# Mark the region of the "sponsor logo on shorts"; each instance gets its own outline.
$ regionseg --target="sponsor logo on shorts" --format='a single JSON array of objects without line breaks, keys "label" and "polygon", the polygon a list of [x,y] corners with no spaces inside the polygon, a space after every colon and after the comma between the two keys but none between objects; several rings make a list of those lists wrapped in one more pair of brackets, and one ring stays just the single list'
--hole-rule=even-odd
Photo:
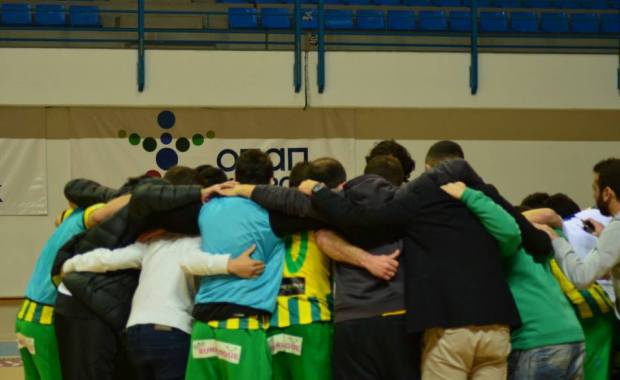
[{"label": "sponsor logo on shorts", "polygon": [[280,352],[288,353],[299,356],[302,354],[303,338],[286,334],[277,334],[268,338],[268,343],[272,354],[276,354]]},{"label": "sponsor logo on shorts", "polygon": [[16,333],[16,337],[17,341],[18,349],[26,348],[31,355],[35,355],[35,342],[34,338],[27,337],[20,333]]},{"label": "sponsor logo on shorts", "polygon": [[194,340],[192,346],[192,355],[194,359],[216,358],[234,364],[239,364],[242,350],[241,346],[223,342],[212,339],[206,339],[204,340]]}]

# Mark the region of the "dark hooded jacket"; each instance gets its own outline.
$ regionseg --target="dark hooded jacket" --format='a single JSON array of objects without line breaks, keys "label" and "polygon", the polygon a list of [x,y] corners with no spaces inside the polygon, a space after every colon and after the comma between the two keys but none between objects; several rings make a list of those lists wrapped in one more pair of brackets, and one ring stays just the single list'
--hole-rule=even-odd
[{"label": "dark hooded jacket", "polygon": [[[363,231],[367,234],[381,235],[385,238],[396,236],[404,237],[403,255],[405,272],[405,301],[407,312],[407,328],[409,332],[421,332],[432,327],[455,328],[476,325],[507,325],[515,328],[520,326],[520,317],[504,275],[497,243],[487,232],[477,218],[459,201],[455,200],[440,189],[440,185],[450,182],[462,181],[474,188],[487,188],[475,172],[464,160],[448,161],[400,188],[394,199],[378,207],[360,206],[323,188],[312,196],[312,203],[331,223],[335,223],[341,231]],[[528,242],[538,243],[538,233],[526,226],[522,229],[524,246]],[[548,238],[530,252],[543,253],[549,243]],[[504,201],[499,204],[513,211],[511,206]],[[532,238],[529,233],[537,235]]]},{"label": "dark hooded jacket", "polygon": [[[52,277],[57,280],[64,262],[75,255],[82,254],[97,248],[120,248],[133,243],[142,232],[155,228],[163,228],[173,232],[197,235],[197,216],[201,205],[200,198],[201,186],[171,186],[159,179],[148,179],[140,181],[132,188],[128,187],[120,191],[115,191],[88,180],[77,179],[69,182],[65,188],[65,193],[68,199],[80,207],[87,207],[96,203],[108,201],[124,192],[132,190],[132,198],[128,205],[122,208],[115,214],[95,227],[76,236],[59,250],[52,271]],[[129,315],[133,294],[138,284],[139,270],[125,270],[101,274],[86,272],[71,273],[64,277],[63,282],[72,293],[74,298],[83,306],[113,327],[116,331],[123,331]],[[55,311],[61,314],[73,315],[73,310],[68,310],[71,306],[63,304],[69,297],[60,297]],[[177,210],[183,215],[182,219],[174,216]],[[187,215],[195,215],[196,219],[187,218]]]},{"label": "dark hooded jacket", "polygon": [[[335,299],[335,321],[340,322],[348,320],[378,316],[388,312],[404,310],[404,277],[402,264],[395,275],[389,282],[379,279],[370,274],[367,270],[345,263],[336,262],[334,266],[334,270],[336,286]],[[398,188],[383,178],[377,175],[365,175],[354,178],[345,184],[343,194],[355,204],[373,206],[379,206],[392,200]],[[378,246],[364,246],[372,255],[384,255],[393,253],[397,249],[402,250],[402,239]],[[359,242],[359,236],[346,236],[352,242]]]}]

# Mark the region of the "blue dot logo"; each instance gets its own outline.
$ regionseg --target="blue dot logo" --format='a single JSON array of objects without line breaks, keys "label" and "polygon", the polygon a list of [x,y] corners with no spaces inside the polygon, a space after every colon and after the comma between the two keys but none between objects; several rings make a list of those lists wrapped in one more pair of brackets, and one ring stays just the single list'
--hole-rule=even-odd
[{"label": "blue dot logo", "polygon": [[[179,163],[179,157],[177,151],[181,152],[185,152],[189,150],[191,145],[199,146],[203,144],[205,135],[199,134],[194,134],[191,139],[184,137],[179,137],[174,145],[176,150],[168,146],[172,144],[173,139],[173,135],[168,131],[176,124],[176,116],[172,111],[164,110],[159,113],[157,117],[157,122],[160,128],[164,129],[159,138],[159,143],[164,146],[156,152],[155,161],[158,167],[163,170],[167,170]],[[141,144],[144,150],[148,152],[154,152],[158,147],[158,142],[156,138],[152,137],[147,137],[143,138],[139,135],[135,133],[129,134],[126,130],[121,130],[117,133],[119,138],[127,138],[130,144],[136,146]],[[215,136],[215,132],[211,130],[206,133],[207,139],[213,139]]]}]

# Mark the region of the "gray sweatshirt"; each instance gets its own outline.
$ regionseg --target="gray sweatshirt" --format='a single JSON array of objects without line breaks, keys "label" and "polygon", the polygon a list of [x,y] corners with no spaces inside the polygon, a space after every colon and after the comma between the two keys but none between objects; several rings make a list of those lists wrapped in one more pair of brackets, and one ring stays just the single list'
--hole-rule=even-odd
[{"label": "gray sweatshirt", "polygon": [[[620,290],[620,214],[617,214],[603,231],[599,238],[596,246],[585,257],[580,257],[569,243],[563,238],[555,238],[552,243],[555,251],[555,258],[562,270],[578,289],[585,289],[600,278],[610,273],[614,289],[617,295]],[[617,298],[616,303],[616,314],[619,311]]]},{"label": "gray sweatshirt", "polygon": [[[402,264],[395,277],[390,281],[384,281],[373,276],[364,269],[344,263],[335,263],[335,321],[340,322],[353,319],[366,318],[396,311],[404,310],[404,278]],[[284,213],[292,216],[320,218],[313,209],[311,200],[297,190],[272,186],[257,186],[252,195],[252,199],[267,209]],[[391,200],[399,189],[378,175],[364,175],[347,182],[341,194],[356,203],[372,206],[378,206]],[[397,249],[403,249],[401,240],[378,246],[363,245],[371,254],[380,255],[393,253]],[[366,236],[347,236],[354,244],[365,241]]]}]

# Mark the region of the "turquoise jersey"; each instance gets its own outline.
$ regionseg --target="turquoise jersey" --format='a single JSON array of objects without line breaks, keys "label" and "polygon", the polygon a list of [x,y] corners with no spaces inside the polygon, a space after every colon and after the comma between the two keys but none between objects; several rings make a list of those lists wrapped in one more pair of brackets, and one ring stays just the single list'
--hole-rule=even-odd
[{"label": "turquoise jersey", "polygon": [[80,208],[74,211],[70,216],[59,225],[44,246],[40,254],[29,282],[26,291],[26,297],[38,303],[50,305],[54,305],[56,301],[57,290],[53,282],[51,273],[53,264],[59,249],[74,236],[86,230],[83,219],[84,213],[84,209]]},{"label": "turquoise jersey", "polygon": [[271,228],[268,212],[257,204],[245,198],[233,197],[229,198],[216,198],[203,205],[200,212],[198,221],[202,239],[202,250],[214,254],[232,254],[231,258],[237,257],[252,244],[256,244],[256,249],[251,258],[265,262],[265,272],[257,278],[251,279],[243,279],[233,276],[206,276],[202,278],[196,297],[196,304],[217,303],[232,303],[266,311],[270,313],[274,311],[282,277],[285,250],[283,241],[274,234]]}]

